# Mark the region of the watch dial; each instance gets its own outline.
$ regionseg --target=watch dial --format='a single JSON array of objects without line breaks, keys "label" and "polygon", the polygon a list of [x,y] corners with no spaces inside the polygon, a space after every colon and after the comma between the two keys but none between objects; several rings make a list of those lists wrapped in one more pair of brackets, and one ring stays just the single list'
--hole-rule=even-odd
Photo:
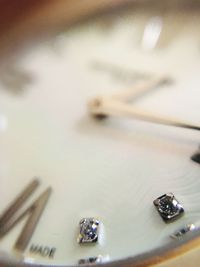
[{"label": "watch dial", "polygon": [[[56,265],[70,265],[105,262],[136,256],[173,243],[198,229],[200,214],[200,163],[199,159],[200,93],[200,38],[199,27],[200,21],[199,10],[193,6],[161,5],[158,1],[150,5],[135,5],[131,8],[94,18],[67,30],[54,39],[39,45],[5,67],[0,76],[0,192],[1,196],[0,209],[0,251],[12,257],[17,257],[29,263]],[[148,122],[145,117],[109,116],[101,120],[91,116],[91,111],[88,107],[88,102],[99,96],[105,97],[112,103],[112,96],[121,92],[123,96],[129,89],[132,93],[142,85],[150,87],[148,91],[137,94],[133,101],[123,102],[131,111],[138,110],[155,118]],[[155,120],[159,117],[178,122],[178,127]],[[165,76],[165,81],[151,87],[148,83]],[[194,125],[191,130],[183,125]]]}]

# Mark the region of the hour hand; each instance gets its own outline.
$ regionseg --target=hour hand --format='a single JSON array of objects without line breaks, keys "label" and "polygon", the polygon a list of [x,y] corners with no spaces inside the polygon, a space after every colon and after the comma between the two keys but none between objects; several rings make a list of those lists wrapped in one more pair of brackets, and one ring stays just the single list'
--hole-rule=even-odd
[{"label": "hour hand", "polygon": [[[158,116],[142,110],[138,109],[132,105],[128,103],[129,97],[134,98],[133,97],[138,95],[139,90],[132,90],[137,93],[133,94],[135,93],[130,94],[130,92],[118,95],[97,97],[91,100],[88,105],[90,114],[97,118],[104,118],[108,116],[113,116],[126,117],[134,119],[141,120],[153,123],[178,127],[190,129],[200,131],[200,125],[193,125],[184,121],[179,121],[175,119],[167,117]],[[165,81],[161,79],[157,79],[157,83],[155,80],[148,82],[142,86],[142,93],[151,89],[152,87],[157,85],[163,81]]]},{"label": "hour hand", "polygon": [[151,79],[150,81],[144,81],[138,84],[133,88],[124,90],[120,92],[114,94],[108,97],[111,99],[119,100],[124,102],[124,101],[128,102],[133,101],[139,97],[140,97],[153,90],[156,89],[162,85],[165,85],[170,84],[173,82],[172,79],[171,79],[166,76],[162,75]]}]

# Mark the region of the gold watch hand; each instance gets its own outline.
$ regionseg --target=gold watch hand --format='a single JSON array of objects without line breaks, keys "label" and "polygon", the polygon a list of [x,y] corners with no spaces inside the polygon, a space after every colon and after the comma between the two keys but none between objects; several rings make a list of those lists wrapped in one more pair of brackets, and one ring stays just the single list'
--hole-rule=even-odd
[{"label": "gold watch hand", "polygon": [[189,123],[183,121],[179,121],[166,117],[160,117],[138,109],[131,105],[125,102],[119,101],[111,98],[101,97],[97,98],[96,98],[89,102],[89,112],[94,116],[98,118],[104,118],[110,115],[115,116],[127,117],[135,119],[140,120],[146,121],[158,124],[173,126],[190,129],[199,131],[200,130],[200,126],[198,125],[192,125]]},{"label": "gold watch hand", "polygon": [[149,81],[144,81],[138,84],[133,88],[126,90],[124,90],[118,93],[116,93],[111,96],[109,96],[109,98],[122,101],[131,101],[140,96],[147,93],[152,89],[156,88],[164,84],[169,84],[171,83],[171,79],[166,76],[160,76],[154,78]]}]

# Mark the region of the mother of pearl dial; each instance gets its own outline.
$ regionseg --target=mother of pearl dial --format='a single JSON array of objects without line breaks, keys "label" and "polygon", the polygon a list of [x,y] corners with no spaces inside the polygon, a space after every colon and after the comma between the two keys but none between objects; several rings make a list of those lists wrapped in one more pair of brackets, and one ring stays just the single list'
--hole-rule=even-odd
[{"label": "mother of pearl dial", "polygon": [[[142,15],[136,11],[116,17],[110,26],[105,28],[101,19],[78,26],[61,35],[54,41],[43,44],[31,51],[6,70],[7,75],[13,69],[31,77],[28,83],[17,74],[15,82],[25,86],[17,93],[2,78],[0,88],[0,211],[3,211],[10,202],[35,176],[40,177],[41,186],[26,205],[27,206],[49,186],[53,189],[38,225],[23,255],[25,262],[74,265],[81,259],[101,255],[113,260],[121,259],[143,253],[171,242],[170,234],[189,223],[198,223],[200,212],[199,202],[200,198],[200,166],[189,159],[199,149],[199,132],[125,119],[110,118],[99,122],[90,117],[86,107],[89,99],[102,94],[110,94],[133,87],[140,82],[164,74],[173,80],[171,84],[162,86],[134,102],[135,106],[160,115],[168,116],[200,125],[199,109],[200,85],[199,71],[200,67],[200,37],[198,28],[193,25],[199,25],[200,18],[193,13],[163,14],[156,18],[160,26],[160,32],[154,47],[149,48],[144,39],[145,27],[155,19],[153,11],[146,12]],[[171,224],[165,224],[158,215],[153,205],[154,199],[168,192],[173,192],[185,209],[185,215]],[[77,243],[78,225],[81,218],[97,218],[101,223],[101,234],[97,244],[83,246]],[[0,240],[0,251],[13,255],[12,248],[26,219]],[[56,248],[53,258],[44,257],[40,254],[35,254],[30,251],[32,245]]]}]

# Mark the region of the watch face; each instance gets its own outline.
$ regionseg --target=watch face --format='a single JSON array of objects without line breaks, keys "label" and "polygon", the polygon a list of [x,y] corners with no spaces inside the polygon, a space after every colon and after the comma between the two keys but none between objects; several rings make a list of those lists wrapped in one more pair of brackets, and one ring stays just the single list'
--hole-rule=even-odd
[{"label": "watch face", "polygon": [[1,72],[0,89],[0,249],[2,257],[15,259],[29,264],[62,265],[93,264],[110,262],[147,255],[151,258],[173,248],[199,234],[200,206],[200,134],[200,105],[200,35],[199,31],[200,19],[199,7],[189,1],[173,2],[169,5],[155,1],[147,1],[127,8],[96,17],[66,30],[54,38],[31,49],[9,64]]}]

